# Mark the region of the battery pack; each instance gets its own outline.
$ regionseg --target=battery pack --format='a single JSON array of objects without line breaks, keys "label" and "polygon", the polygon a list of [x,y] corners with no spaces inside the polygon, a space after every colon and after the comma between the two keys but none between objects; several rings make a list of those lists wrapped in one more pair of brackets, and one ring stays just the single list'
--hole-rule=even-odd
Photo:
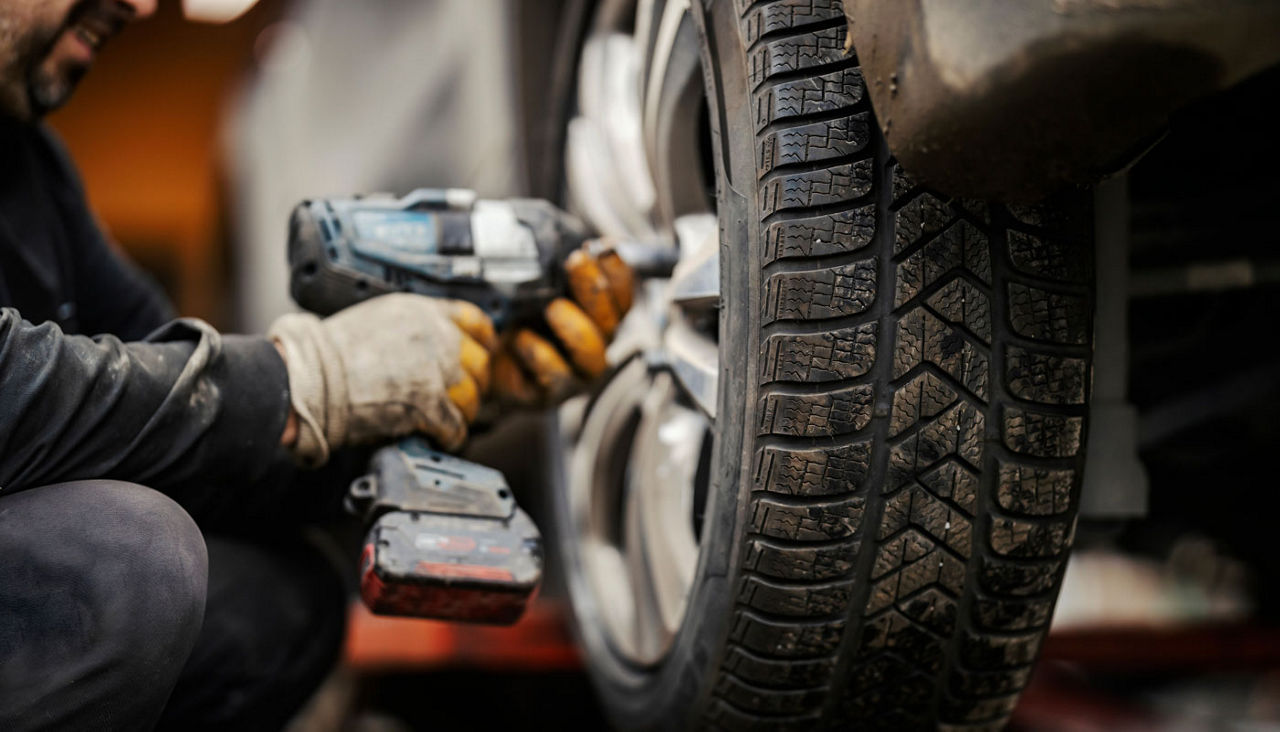
[{"label": "battery pack", "polygon": [[359,570],[362,599],[373,613],[488,624],[511,624],[520,618],[539,585],[542,568],[541,536],[531,519],[517,506],[500,472],[430,449],[420,439],[411,438],[375,453],[372,473],[354,482],[349,496],[370,520]]}]

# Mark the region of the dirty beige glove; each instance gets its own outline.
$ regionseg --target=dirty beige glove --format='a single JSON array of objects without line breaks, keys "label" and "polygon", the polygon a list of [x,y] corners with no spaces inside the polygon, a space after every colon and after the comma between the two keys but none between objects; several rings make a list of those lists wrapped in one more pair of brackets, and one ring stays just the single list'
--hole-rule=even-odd
[{"label": "dirty beige glove", "polygon": [[288,314],[275,321],[268,333],[284,354],[298,433],[291,450],[300,463],[314,467],[325,464],[332,450],[345,445],[367,444],[416,432],[426,433],[447,451],[459,448],[466,437],[468,423],[474,419],[489,382],[489,352],[496,344],[492,322],[473,304],[406,294],[389,294],[360,303],[322,320],[311,314]]},{"label": "dirty beige glove", "polygon": [[596,240],[571,253],[563,265],[572,298],[556,298],[545,308],[543,315],[552,339],[546,338],[525,327],[505,334],[504,343],[493,362],[495,393],[501,401],[523,406],[543,406],[559,401],[585,382],[601,376],[607,368],[606,348],[621,320],[632,305],[635,277],[629,267],[604,240]]}]

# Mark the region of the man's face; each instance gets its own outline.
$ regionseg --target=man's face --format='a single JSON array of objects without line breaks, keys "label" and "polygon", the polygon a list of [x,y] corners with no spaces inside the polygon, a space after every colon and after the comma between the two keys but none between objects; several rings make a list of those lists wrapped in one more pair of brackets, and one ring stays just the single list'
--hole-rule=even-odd
[{"label": "man's face", "polygon": [[154,12],[156,0],[0,0],[0,115],[32,121],[55,109],[65,102],[104,44],[132,20],[148,16]]}]

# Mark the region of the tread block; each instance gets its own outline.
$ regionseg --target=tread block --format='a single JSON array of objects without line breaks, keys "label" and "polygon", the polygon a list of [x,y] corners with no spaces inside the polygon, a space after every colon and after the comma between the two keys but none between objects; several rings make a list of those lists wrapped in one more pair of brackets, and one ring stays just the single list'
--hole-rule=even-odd
[{"label": "tread block", "polygon": [[1002,556],[1020,558],[1042,558],[1060,556],[1069,546],[1073,528],[1072,524],[1066,521],[1032,521],[996,516],[991,519],[989,543],[993,551]]},{"label": "tread block", "polygon": [[752,712],[738,709],[725,700],[715,698],[707,712],[708,729],[717,732],[732,730],[736,732],[811,732],[820,725],[818,712],[798,717],[784,717],[774,716],[762,717]]},{"label": "tread block", "polygon": [[738,595],[739,603],[773,615],[818,618],[848,611],[854,581],[850,580],[818,584],[781,584],[756,576],[747,576],[741,584]]},{"label": "tread block", "polygon": [[1006,382],[1011,393],[1019,399],[1046,404],[1059,404],[1082,405],[1086,402],[1086,387],[1088,380],[1087,360],[1081,358],[1033,352],[1017,346],[1009,345],[1006,350],[1005,361]]},{"label": "tread block", "polygon": [[874,300],[876,291],[876,261],[871,259],[834,267],[812,270],[776,273],[766,280],[762,317],[763,322],[820,320],[864,313]]},{"label": "tread block", "polygon": [[854,569],[853,560],[860,549],[860,542],[855,540],[832,546],[808,547],[796,547],[776,545],[759,538],[752,538],[748,543],[744,567],[761,575],[780,579],[809,580],[827,580],[846,576]]},{"label": "tread block", "polygon": [[1053,600],[1045,598],[1028,600],[980,598],[974,599],[973,612],[980,626],[997,630],[1024,630],[1046,626],[1050,619],[1054,605]]},{"label": "tread block", "polygon": [[1071,457],[1077,455],[1082,447],[1083,417],[1044,414],[1011,407],[1003,409],[1003,432],[1004,444],[1010,449],[1021,454],[1049,458]]},{"label": "tread block", "polygon": [[[928,191],[924,191],[906,200],[896,200],[893,206],[895,227],[895,239],[894,254],[897,255],[915,243],[932,237],[952,224],[957,218],[957,213],[950,208],[947,200]],[[910,180],[900,173],[901,168],[895,168],[895,198],[907,192],[913,185]]]},{"label": "tread block", "polygon": [[1008,288],[1010,325],[1017,334],[1033,340],[1066,345],[1087,345],[1090,326],[1089,302],[1085,297],[1051,292],[1017,283],[1009,283]]},{"label": "tread block", "polygon": [[746,47],[752,45],[762,36],[769,33],[804,27],[811,24],[844,18],[843,10],[838,0],[782,0],[761,5],[751,8],[751,3],[740,1],[738,7]]},{"label": "tread block", "polygon": [[931,422],[923,424],[921,428],[890,448],[888,475],[883,489],[885,493],[892,493],[901,487],[913,483],[920,472],[946,457],[956,455],[972,465],[981,465],[985,423],[984,415],[968,402],[961,401],[951,407]]},{"label": "tread block", "polygon": [[970,517],[975,515],[979,481],[976,474],[955,461],[947,461],[921,474],[919,481],[933,494],[950,500],[966,511]]},{"label": "tread block", "polygon": [[785,81],[758,90],[753,96],[757,132],[774,122],[782,122],[808,115],[828,113],[851,107],[861,102],[865,96],[865,83],[859,67],[850,66],[805,78]]},{"label": "tread block", "polygon": [[990,226],[992,222],[990,205],[987,201],[972,199],[951,199],[949,203],[952,209],[958,213],[962,213],[975,220],[982,226]]},{"label": "tread block", "polygon": [[759,143],[758,176],[763,177],[777,167],[818,162],[852,155],[864,149],[869,139],[870,112],[859,112],[843,118],[794,126],[766,134]]},{"label": "tread block", "polygon": [[1022,231],[1010,230],[1007,237],[1010,256],[1014,268],[1024,273],[1044,278],[1079,284],[1088,284],[1091,277],[1087,254],[1082,253],[1081,245]]},{"label": "tread block", "polygon": [[716,685],[715,694],[739,709],[768,714],[792,714],[812,712],[821,706],[827,694],[827,687],[807,689],[782,690],[774,688],[762,688],[753,686],[732,676],[722,675]]},{"label": "tread block", "polygon": [[826,541],[854,536],[860,530],[866,501],[860,497],[851,497],[840,500],[809,505],[796,505],[788,504],[766,497],[759,497],[753,501],[749,530],[758,535],[791,541]]},{"label": "tread block", "polygon": [[895,494],[886,501],[877,539],[883,540],[911,526],[920,529],[933,539],[944,544],[957,554],[967,558],[971,553],[971,523],[968,517],[933,495],[920,486],[915,485]]},{"label": "tread block", "polygon": [[927,362],[935,365],[981,399],[988,399],[989,377],[989,357],[985,350],[974,344],[958,331],[922,308],[915,308],[900,319],[897,324],[893,376],[899,378],[921,363]]},{"label": "tread block", "polygon": [[781,660],[758,657],[737,646],[730,648],[726,654],[725,667],[740,678],[749,682],[785,688],[810,688],[827,683],[835,666],[834,659],[828,658],[808,660]]},{"label": "tread block", "polygon": [[1018,696],[1017,693],[1006,696],[992,699],[972,700],[945,700],[940,709],[940,716],[953,722],[976,723],[1003,721],[1012,713],[1017,704]]},{"label": "tread block", "polygon": [[819,256],[852,252],[867,246],[873,238],[876,226],[874,203],[827,215],[775,221],[766,228],[764,236],[764,261],[768,263],[789,258]]},{"label": "tread block", "polygon": [[946,637],[953,633],[959,611],[955,601],[940,589],[930,588],[897,602],[896,607],[898,611],[941,636]]},{"label": "tread block", "polygon": [[928,298],[925,303],[942,317],[947,323],[962,325],[980,338],[986,343],[990,345],[992,334],[991,325],[990,304],[987,293],[965,278],[955,278]]},{"label": "tread block", "polygon": [[[925,676],[923,672],[907,667],[900,671],[880,669],[886,681],[877,688],[872,688],[860,694],[848,696],[841,705],[839,719],[858,720],[856,729],[860,731],[874,731],[896,732],[904,730],[930,730],[935,727],[929,709],[920,703],[920,699],[930,699],[934,693],[935,682]],[[856,680],[854,689],[864,689],[869,687]],[[862,675],[857,673],[863,669],[855,669],[855,678],[860,679]]]},{"label": "tread block", "polygon": [[845,620],[833,620],[817,622],[786,622],[762,618],[748,612],[742,612],[737,615],[735,624],[730,634],[731,639],[754,653],[776,658],[800,658],[825,656],[834,652],[839,645],[845,626]]},{"label": "tread block", "polygon": [[819,496],[844,494],[862,489],[870,465],[872,446],[869,439],[839,446],[801,450],[769,446],[760,452],[755,474],[755,488],[782,494],[800,496]]},{"label": "tread block", "polygon": [[807,334],[774,334],[766,339],[761,364],[761,383],[784,381],[788,382],[819,383],[863,376],[875,362],[878,325],[872,322],[821,333]]},{"label": "tread block", "polygon": [[[924,628],[898,612],[889,611],[870,619],[863,625],[859,653],[870,655],[878,651],[889,650],[909,662],[909,666],[893,669],[900,673],[908,668],[918,671],[936,672],[940,669],[945,654],[939,634]],[[954,625],[954,605],[950,605],[950,624]],[[939,616],[939,627],[947,627],[946,618]],[[942,635],[950,635],[949,630]]]},{"label": "tread block", "polygon": [[983,556],[980,560],[978,574],[980,586],[989,593],[1024,597],[1044,593],[1054,587],[1063,565],[1061,560],[1047,561],[1043,563],[1032,565],[1002,561],[1000,558]]},{"label": "tread block", "polygon": [[[879,632],[869,632],[869,624],[863,627],[856,653],[856,657],[863,662],[853,666],[850,670],[851,676],[850,681],[853,689],[873,689],[883,686],[888,679],[906,677],[912,675],[912,669],[903,658],[884,652],[885,646],[883,629]],[[887,613],[883,617],[888,618],[891,614]],[[881,621],[882,625],[889,620]]]},{"label": "tread block", "polygon": [[958,398],[958,393],[939,377],[931,372],[926,371],[916,376],[894,392],[889,434],[894,438],[919,422],[934,418]]},{"label": "tread block", "polygon": [[938,541],[917,529],[910,529],[887,541],[877,549],[871,575],[873,580],[866,608],[867,614],[874,614],[899,602],[916,592],[931,586],[941,587],[958,597],[963,590],[966,564],[941,548]]},{"label": "tread block", "polygon": [[891,169],[890,180],[892,201],[890,211],[896,211],[904,205],[907,195],[918,190],[919,186],[892,157],[889,164]]},{"label": "tread block", "polygon": [[819,30],[812,33],[766,41],[762,43],[748,55],[748,84],[754,89],[775,76],[826,66],[843,61],[853,62],[852,57],[845,54],[844,46],[847,27],[839,26]]},{"label": "tread block", "polygon": [[1075,472],[1071,470],[1033,468],[999,461],[999,480],[997,488],[997,501],[1002,508],[1011,512],[1035,516],[1048,516],[1061,514],[1070,510],[1073,485],[1075,481]]},{"label": "tread block", "polygon": [[984,697],[1016,693],[1026,684],[1030,677],[1031,667],[1021,669],[992,672],[986,671],[970,671],[956,668],[951,675],[949,686],[952,693],[959,696]]},{"label": "tread block", "polygon": [[871,179],[874,163],[870,158],[851,162],[832,165],[822,169],[781,174],[766,181],[761,188],[761,205],[765,217],[778,212],[808,209],[814,207],[853,203],[868,194],[872,187]]},{"label": "tread block", "polygon": [[961,638],[960,653],[961,662],[973,670],[993,670],[1003,668],[1024,666],[1033,663],[1038,653],[1043,635],[1037,631],[1019,635],[996,637],[982,636],[966,631]]},{"label": "tread block", "polygon": [[763,398],[758,434],[805,437],[830,437],[854,433],[866,427],[870,420],[875,390],[869,385],[856,385],[822,393],[806,394],[770,393]]},{"label": "tread block", "polygon": [[[1052,232],[1054,237],[1080,241],[1090,241],[1093,235],[1094,220],[1092,210],[1092,196],[1081,196],[1068,194],[1051,197],[1049,201],[1038,204],[1010,204],[1005,208],[1015,222],[1024,226]],[[1083,246],[1082,255],[1091,256],[1091,249]]]},{"label": "tread block", "polygon": [[910,254],[898,264],[896,274],[895,307],[899,307],[911,300],[951,271],[960,268],[966,269],[984,282],[991,283],[988,236],[968,221],[957,220],[935,235],[919,249]]}]

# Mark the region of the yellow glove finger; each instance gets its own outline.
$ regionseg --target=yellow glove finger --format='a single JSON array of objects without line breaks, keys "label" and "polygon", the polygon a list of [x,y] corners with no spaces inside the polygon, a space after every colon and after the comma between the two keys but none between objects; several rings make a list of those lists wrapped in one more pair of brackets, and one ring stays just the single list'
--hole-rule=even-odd
[{"label": "yellow glove finger", "polygon": [[472,423],[478,414],[481,400],[479,388],[475,380],[468,374],[464,374],[461,380],[449,387],[448,392],[449,399],[461,412],[467,424]]},{"label": "yellow glove finger", "polygon": [[546,308],[544,312],[548,325],[570,356],[573,363],[582,374],[590,379],[598,377],[605,371],[607,364],[605,356],[606,344],[598,328],[582,309],[566,298],[556,298]]},{"label": "yellow glove finger", "polygon": [[537,389],[524,374],[511,355],[504,348],[496,354],[493,361],[493,381],[494,391],[499,399],[519,406],[530,407],[538,405],[540,401],[540,395]]},{"label": "yellow glove finger", "polygon": [[579,249],[571,253],[566,260],[565,269],[570,290],[574,299],[594,322],[606,338],[611,338],[620,320],[618,305],[614,301],[609,281],[596,260],[583,250]]},{"label": "yellow glove finger", "polygon": [[544,394],[553,400],[568,389],[572,383],[573,374],[570,366],[550,342],[529,330],[522,329],[517,331],[511,342],[512,353],[519,362],[530,375]]},{"label": "yellow glove finger", "polygon": [[634,286],[634,272],[615,251],[609,250],[597,257],[598,265],[608,280],[612,295],[621,315],[625,314],[630,309],[633,302]]},{"label": "yellow glove finger", "polygon": [[465,333],[490,352],[496,351],[498,345],[498,341],[493,323],[487,314],[478,306],[470,302],[459,300],[454,300],[449,302],[449,315],[452,321]]},{"label": "yellow glove finger", "polygon": [[461,338],[459,356],[463,369],[475,382],[481,397],[488,394],[490,386],[490,368],[491,356],[489,351],[469,335],[464,333]]}]

